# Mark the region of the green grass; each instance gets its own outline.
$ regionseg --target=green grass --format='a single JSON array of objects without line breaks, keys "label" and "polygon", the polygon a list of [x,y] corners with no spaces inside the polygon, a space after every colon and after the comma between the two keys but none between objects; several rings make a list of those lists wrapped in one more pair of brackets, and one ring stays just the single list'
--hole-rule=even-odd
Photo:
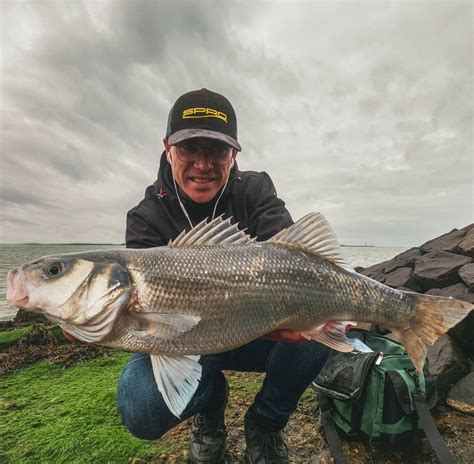
[{"label": "green grass", "polygon": [[29,326],[6,331],[0,332],[0,351],[3,351],[18,341],[22,337],[28,333],[32,328]]},{"label": "green grass", "polygon": [[[164,437],[157,443],[139,440],[133,437],[121,423],[116,407],[116,388],[119,376],[130,354],[113,351],[111,357],[94,359],[67,369],[42,361],[0,379],[0,463],[68,463],[127,463],[130,457],[147,459],[166,454],[170,456],[180,454],[187,446],[188,430],[180,436]],[[238,414],[240,424],[243,414],[240,410],[261,389],[261,375],[255,374],[246,375],[229,373],[229,381],[234,397],[232,406]],[[0,333],[0,344],[12,344],[28,332],[30,327]],[[58,327],[49,328],[59,340],[65,339]],[[314,398],[314,393],[308,390],[303,398]]]},{"label": "green grass", "polygon": [[116,385],[122,369],[130,354],[116,352],[111,357],[92,360],[66,370],[43,361],[1,379],[0,394],[0,462],[17,463],[127,463],[130,456],[145,458],[169,452],[171,444],[164,442],[158,446],[151,442],[142,441],[135,438],[122,426],[116,408]]}]

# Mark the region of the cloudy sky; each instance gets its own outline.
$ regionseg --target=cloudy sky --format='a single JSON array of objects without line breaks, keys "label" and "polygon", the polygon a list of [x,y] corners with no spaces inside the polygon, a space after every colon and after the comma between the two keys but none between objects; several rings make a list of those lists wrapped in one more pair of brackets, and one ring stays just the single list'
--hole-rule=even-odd
[{"label": "cloudy sky", "polygon": [[143,198],[144,189],[155,180],[168,111],[178,96],[187,91],[204,87],[225,94],[235,106],[239,122],[239,139],[243,150],[238,159],[240,168],[269,172],[295,220],[310,211],[322,211],[334,227],[342,243],[415,246],[435,236],[473,222],[473,2],[443,2],[313,2],[171,1],[16,1],[2,0],[1,89],[0,242],[123,242],[126,212]]}]

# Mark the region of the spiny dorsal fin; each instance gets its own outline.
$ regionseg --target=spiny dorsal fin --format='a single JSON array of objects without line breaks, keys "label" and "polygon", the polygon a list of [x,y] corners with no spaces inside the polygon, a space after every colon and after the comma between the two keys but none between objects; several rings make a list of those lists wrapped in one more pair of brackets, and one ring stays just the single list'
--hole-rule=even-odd
[{"label": "spiny dorsal fin", "polygon": [[188,232],[183,231],[175,240],[169,243],[169,246],[176,247],[206,246],[223,245],[238,245],[252,243],[256,241],[247,234],[238,228],[237,224],[231,224],[231,218],[223,220],[222,215],[208,223],[206,219],[199,223]]},{"label": "spiny dorsal fin", "polygon": [[321,213],[310,213],[288,228],[281,231],[269,240],[268,243],[280,244],[296,246],[331,262],[351,272],[355,272],[352,266],[346,260],[343,256],[334,231]]}]

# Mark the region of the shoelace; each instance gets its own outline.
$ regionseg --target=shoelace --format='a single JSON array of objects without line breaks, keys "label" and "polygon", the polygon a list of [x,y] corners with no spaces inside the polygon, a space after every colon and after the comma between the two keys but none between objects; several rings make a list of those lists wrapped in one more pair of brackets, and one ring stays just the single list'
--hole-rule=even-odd
[{"label": "shoelace", "polygon": [[264,451],[265,459],[267,463],[275,462],[276,463],[280,463],[282,458],[286,458],[288,454],[288,449],[285,443],[278,432],[272,432],[265,435],[262,447]]},{"label": "shoelace", "polygon": [[206,420],[205,414],[200,414],[195,421],[197,428],[193,433],[195,436],[198,435],[200,444],[201,442],[202,444],[204,435],[212,434],[216,436],[221,436],[227,433],[224,425],[216,423],[208,423],[214,421]]},{"label": "shoelace", "polygon": [[283,458],[287,459],[288,455],[288,448],[286,444],[283,440],[279,431],[271,432],[265,432],[253,425],[253,430],[257,429],[259,433],[253,437],[253,445],[262,449],[262,453],[265,458],[265,462],[269,464],[273,462],[276,463],[281,463],[281,459]]}]

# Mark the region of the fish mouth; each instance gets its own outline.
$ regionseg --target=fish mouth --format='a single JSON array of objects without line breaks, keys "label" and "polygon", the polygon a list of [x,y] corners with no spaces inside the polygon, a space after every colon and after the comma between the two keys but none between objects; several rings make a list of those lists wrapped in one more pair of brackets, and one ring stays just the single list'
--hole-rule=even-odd
[{"label": "fish mouth", "polygon": [[21,269],[15,269],[8,272],[7,277],[6,302],[10,305],[22,308],[27,308],[29,303],[29,298],[28,293],[26,287],[26,281],[24,273]]}]

